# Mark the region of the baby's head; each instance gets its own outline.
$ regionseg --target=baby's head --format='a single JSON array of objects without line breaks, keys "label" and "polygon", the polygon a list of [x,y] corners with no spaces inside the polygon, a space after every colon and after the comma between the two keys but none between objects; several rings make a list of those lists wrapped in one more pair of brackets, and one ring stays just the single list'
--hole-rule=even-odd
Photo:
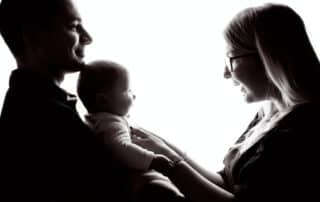
[{"label": "baby's head", "polygon": [[107,112],[115,114],[120,116],[124,116],[128,113],[133,101],[134,96],[131,92],[130,87],[129,74],[127,70],[122,66],[113,62],[101,60],[89,63],[80,73],[78,81],[77,90],[79,97],[89,113],[103,112]]}]

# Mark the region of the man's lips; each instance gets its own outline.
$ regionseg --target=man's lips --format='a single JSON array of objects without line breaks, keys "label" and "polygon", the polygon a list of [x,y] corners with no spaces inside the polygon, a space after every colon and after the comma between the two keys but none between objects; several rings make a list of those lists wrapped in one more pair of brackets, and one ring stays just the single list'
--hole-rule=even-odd
[{"label": "man's lips", "polygon": [[84,58],[85,54],[84,56],[84,50],[82,49],[79,49],[75,50],[76,57],[77,56],[80,58]]}]

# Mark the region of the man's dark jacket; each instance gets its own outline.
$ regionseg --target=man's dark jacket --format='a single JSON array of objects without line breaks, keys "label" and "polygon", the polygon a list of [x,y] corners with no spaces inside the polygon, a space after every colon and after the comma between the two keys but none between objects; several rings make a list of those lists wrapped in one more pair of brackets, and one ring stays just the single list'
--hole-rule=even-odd
[{"label": "man's dark jacket", "polygon": [[25,201],[96,201],[102,201],[117,191],[117,184],[121,184],[121,180],[116,172],[116,166],[103,146],[97,141],[89,128],[83,123],[75,109],[76,97],[66,92],[47,79],[28,71],[20,69],[13,71],[10,79],[9,88],[4,101],[0,118],[1,156],[1,171],[2,196],[5,201],[17,201],[21,199]]}]

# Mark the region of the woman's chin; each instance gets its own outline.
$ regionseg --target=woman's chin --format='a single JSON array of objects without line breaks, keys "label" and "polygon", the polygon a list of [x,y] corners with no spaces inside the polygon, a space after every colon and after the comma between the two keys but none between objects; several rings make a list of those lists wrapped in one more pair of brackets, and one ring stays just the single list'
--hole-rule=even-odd
[{"label": "woman's chin", "polygon": [[251,96],[246,93],[243,94],[245,102],[247,103],[251,103],[255,102],[255,99]]},{"label": "woman's chin", "polygon": [[264,99],[260,99],[256,97],[248,95],[245,95],[244,100],[245,98],[245,102],[249,104],[254,103],[261,102],[259,101],[264,101]]}]

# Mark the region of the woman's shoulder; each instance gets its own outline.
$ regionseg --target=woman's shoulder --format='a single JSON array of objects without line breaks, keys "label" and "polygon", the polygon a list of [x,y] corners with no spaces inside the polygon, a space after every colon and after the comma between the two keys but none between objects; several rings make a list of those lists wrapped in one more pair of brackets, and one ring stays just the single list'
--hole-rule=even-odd
[{"label": "woman's shoulder", "polygon": [[300,104],[298,104],[294,107],[293,108],[293,112],[307,113],[314,112],[318,112],[319,114],[320,110],[320,101],[318,102],[308,102]]},{"label": "woman's shoulder", "polygon": [[297,105],[294,107],[292,109],[280,122],[280,127],[281,125],[289,127],[290,126],[294,128],[298,127],[307,126],[312,126],[313,124],[317,124],[319,123],[320,109],[320,102],[308,102],[310,103],[305,103]]},{"label": "woman's shoulder", "polygon": [[300,145],[300,147],[307,147],[313,144],[311,143],[316,140],[317,136],[316,134],[319,133],[319,126],[320,107],[320,103],[304,103],[296,106],[285,116],[280,120],[277,124],[269,133],[266,137],[263,142],[264,147],[269,148],[273,151],[276,151],[278,147],[280,150],[284,150],[284,146],[285,144],[287,149],[291,148],[293,150],[299,146],[296,145]]},{"label": "woman's shoulder", "polygon": [[279,161],[283,161],[283,159],[288,159],[285,161],[289,161],[293,157],[292,162],[297,162],[299,154],[307,153],[311,154],[319,153],[314,150],[317,148],[317,142],[319,130],[319,125],[320,103],[305,103],[296,106],[288,113],[269,131],[249,150],[251,151],[246,153],[250,159],[254,156],[254,159],[263,159],[267,161],[276,161],[277,158]]}]

